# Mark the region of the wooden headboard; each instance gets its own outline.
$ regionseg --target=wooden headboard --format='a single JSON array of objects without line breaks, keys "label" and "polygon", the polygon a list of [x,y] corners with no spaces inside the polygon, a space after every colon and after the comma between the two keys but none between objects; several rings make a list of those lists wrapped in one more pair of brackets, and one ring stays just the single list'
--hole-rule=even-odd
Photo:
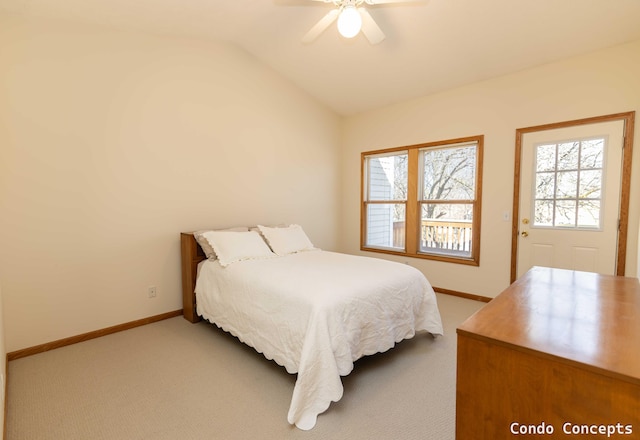
[{"label": "wooden headboard", "polygon": [[182,279],[183,309],[184,318],[193,323],[199,322],[202,318],[196,314],[196,309],[195,286],[198,264],[206,258],[205,254],[195,239],[193,233],[188,232],[180,234],[181,242],[181,257]]}]

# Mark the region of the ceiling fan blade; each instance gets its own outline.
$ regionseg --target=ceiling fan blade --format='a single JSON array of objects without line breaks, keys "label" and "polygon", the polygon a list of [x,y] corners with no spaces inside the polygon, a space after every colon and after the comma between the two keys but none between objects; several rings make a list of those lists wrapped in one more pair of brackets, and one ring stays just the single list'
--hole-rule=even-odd
[{"label": "ceiling fan blade", "polygon": [[313,41],[325,30],[335,21],[338,16],[340,11],[337,9],[333,9],[317,22],[302,39],[302,43],[309,43]]},{"label": "ceiling fan blade", "polygon": [[385,35],[380,28],[376,23],[373,18],[365,8],[358,8],[358,10],[362,19],[362,26],[361,30],[370,43],[375,45],[379,43],[385,39]]}]

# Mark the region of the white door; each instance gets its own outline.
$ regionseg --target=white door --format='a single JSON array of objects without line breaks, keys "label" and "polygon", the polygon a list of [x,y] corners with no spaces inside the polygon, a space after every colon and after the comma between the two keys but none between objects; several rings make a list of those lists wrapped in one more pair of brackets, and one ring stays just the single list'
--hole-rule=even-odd
[{"label": "white door", "polygon": [[522,136],[518,235],[517,274],[518,278],[533,266],[542,266],[594,272],[605,274],[615,274],[616,268],[620,197],[624,120],[613,121],[526,133]]}]

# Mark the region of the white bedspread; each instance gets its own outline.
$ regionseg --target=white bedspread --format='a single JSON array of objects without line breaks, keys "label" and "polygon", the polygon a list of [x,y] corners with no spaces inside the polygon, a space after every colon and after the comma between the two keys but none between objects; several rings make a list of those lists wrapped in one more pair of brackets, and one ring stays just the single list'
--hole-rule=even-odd
[{"label": "white bedspread", "polygon": [[289,373],[298,373],[288,415],[289,422],[304,430],[313,429],[318,415],[326,410],[332,401],[338,401],[344,393],[340,376],[349,374],[360,357],[388,350],[401,340],[413,337],[417,331],[426,331],[436,335],[442,335],[442,324],[433,289],[421,272],[411,266],[380,259],[347,255],[317,250],[268,259],[237,262],[223,269],[217,261],[205,261],[200,266],[196,289],[197,313],[286,368]]}]

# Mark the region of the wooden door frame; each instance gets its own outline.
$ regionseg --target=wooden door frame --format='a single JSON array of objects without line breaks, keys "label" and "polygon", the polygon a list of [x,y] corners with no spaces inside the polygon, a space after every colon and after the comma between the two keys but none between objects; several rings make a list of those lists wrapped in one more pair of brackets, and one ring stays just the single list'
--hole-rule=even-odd
[{"label": "wooden door frame", "polygon": [[623,143],[619,216],[619,223],[616,264],[616,275],[624,276],[626,263],[628,224],[633,142],[634,132],[635,111],[627,112],[536,126],[516,129],[515,152],[514,187],[512,223],[511,270],[510,280],[512,284],[517,278],[517,260],[519,225],[519,217],[522,141],[523,136],[528,133],[606,122],[610,122],[620,120],[624,121]]}]

